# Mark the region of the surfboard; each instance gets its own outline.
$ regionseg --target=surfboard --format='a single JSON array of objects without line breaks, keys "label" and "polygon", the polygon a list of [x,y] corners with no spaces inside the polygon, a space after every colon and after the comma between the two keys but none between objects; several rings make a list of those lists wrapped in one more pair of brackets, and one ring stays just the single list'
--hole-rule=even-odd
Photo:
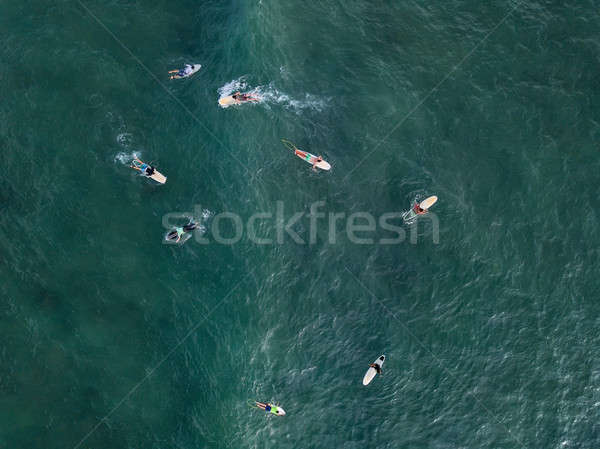
[{"label": "surfboard", "polygon": [[145,177],[152,179],[157,182],[161,184],[165,184],[167,179],[166,177],[155,169],[153,174],[150,176],[145,175],[145,170],[148,165],[138,159],[134,159],[132,162],[132,168],[136,169],[141,172],[140,174]]},{"label": "surfboard", "polygon": [[177,74],[173,75],[173,79],[177,79],[186,78],[191,76],[198,72],[201,68],[202,67],[201,64],[188,64],[193,67],[191,72],[186,75],[182,76],[181,76]]},{"label": "surfboard", "polygon": [[[377,373],[377,372],[374,367],[369,367],[363,379],[363,385],[367,385],[373,380]],[[375,364],[379,366],[380,367],[382,366],[385,360],[385,355],[381,355],[378,359],[373,362]]]},{"label": "surfboard", "polygon": [[166,177],[155,169],[154,173],[149,177],[160,184],[165,184],[167,179]]},{"label": "surfboard", "polygon": [[228,106],[234,104],[236,104],[236,100],[231,96],[225,96],[227,97],[220,98],[218,101],[221,106]]},{"label": "surfboard", "polygon": [[438,198],[437,196],[430,196],[420,203],[421,210],[422,209],[427,210],[437,202]]}]

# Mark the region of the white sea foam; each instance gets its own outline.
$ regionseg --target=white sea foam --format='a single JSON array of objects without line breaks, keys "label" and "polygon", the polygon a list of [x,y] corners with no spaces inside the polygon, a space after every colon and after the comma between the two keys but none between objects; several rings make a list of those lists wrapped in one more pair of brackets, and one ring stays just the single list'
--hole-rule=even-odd
[{"label": "white sea foam", "polygon": [[118,134],[116,139],[119,144],[124,147],[129,147],[131,144],[133,137],[134,136],[130,133],[125,132]]},{"label": "white sea foam", "polygon": [[259,86],[251,92],[261,98],[261,102],[283,105],[285,108],[294,110],[298,113],[306,109],[312,109],[317,111],[321,111],[326,107],[327,101],[324,99],[306,92],[303,97],[295,98],[279,90],[272,83],[266,86]]},{"label": "white sea foam", "polygon": [[135,151],[128,153],[124,152],[120,152],[115,155],[114,160],[115,162],[119,162],[124,165],[130,165],[131,161],[135,158],[140,158],[140,152],[136,151]]},{"label": "white sea foam", "polygon": [[211,211],[207,209],[203,209],[201,215],[202,220],[206,220],[215,214]]}]

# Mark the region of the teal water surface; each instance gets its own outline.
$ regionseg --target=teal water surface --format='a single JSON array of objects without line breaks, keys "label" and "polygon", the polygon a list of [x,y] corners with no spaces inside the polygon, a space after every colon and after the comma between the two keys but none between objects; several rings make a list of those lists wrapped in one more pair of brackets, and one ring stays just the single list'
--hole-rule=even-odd
[{"label": "teal water surface", "polygon": [[[3,171],[0,193],[0,292],[2,299],[0,369],[0,448],[599,448],[600,440],[599,292],[597,268],[599,243],[600,23],[597,1],[377,1],[355,0],[165,1],[31,0],[0,5],[0,57],[0,160]],[[394,234],[378,228],[373,244],[356,244],[345,231],[343,219],[331,231],[326,217],[319,218],[310,244],[310,220],[306,215],[290,226],[305,242],[299,243],[286,233],[281,243],[259,245],[247,236],[230,245],[216,243],[211,227],[220,219],[224,238],[236,231],[222,212],[238,214],[245,224],[257,211],[275,216],[282,207],[283,224],[321,200],[320,213],[381,215],[406,210],[414,199],[433,194],[441,199],[433,208],[440,226],[429,220],[419,225],[417,243],[380,244]],[[207,245],[193,239],[180,246],[163,245],[165,215],[188,212],[201,220]],[[331,162],[332,171],[315,173],[279,142],[284,137]],[[133,155],[154,163],[169,179],[164,186],[152,185],[126,166]],[[217,99],[238,89],[260,94],[260,104],[220,109]],[[278,402],[288,415],[274,418],[247,406],[248,399]],[[360,383],[369,363],[386,353],[385,371],[366,388]],[[191,79],[169,81],[167,72],[187,62],[204,65]],[[255,222],[257,235],[275,240],[282,220],[267,218]]]}]

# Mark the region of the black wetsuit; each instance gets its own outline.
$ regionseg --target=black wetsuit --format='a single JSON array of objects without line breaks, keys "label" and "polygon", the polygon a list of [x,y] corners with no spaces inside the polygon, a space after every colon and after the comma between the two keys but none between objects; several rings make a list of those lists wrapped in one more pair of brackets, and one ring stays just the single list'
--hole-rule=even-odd
[{"label": "black wetsuit", "polygon": [[183,229],[185,232],[189,232],[194,230],[197,228],[197,224],[195,223],[189,223],[183,227]]}]

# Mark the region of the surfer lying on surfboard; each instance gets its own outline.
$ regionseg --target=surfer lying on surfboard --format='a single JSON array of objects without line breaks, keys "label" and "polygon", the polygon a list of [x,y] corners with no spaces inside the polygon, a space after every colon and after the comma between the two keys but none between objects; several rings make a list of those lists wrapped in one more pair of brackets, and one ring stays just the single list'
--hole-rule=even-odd
[{"label": "surfer lying on surfboard", "polygon": [[255,400],[255,405],[252,406],[263,410],[269,413],[279,416],[283,416],[287,413],[281,408],[269,403],[264,403],[256,401]]},{"label": "surfer lying on surfboard", "polygon": [[249,101],[254,101],[258,103],[259,99],[248,94],[242,93],[238,91],[230,96],[238,103],[241,103]]},{"label": "surfer lying on surfboard", "polygon": [[181,78],[187,77],[194,73],[196,70],[195,64],[186,64],[184,68],[177,70],[172,70],[167,73],[174,74],[170,76],[170,79]]},{"label": "surfer lying on surfboard", "polygon": [[174,243],[178,243],[181,239],[184,234],[191,232],[196,229],[197,229],[198,225],[194,222],[190,222],[182,227],[177,227],[168,233],[165,240],[173,241]]},{"label": "surfer lying on surfboard", "polygon": [[431,196],[420,202],[415,201],[415,203],[410,210],[403,214],[403,218],[406,223],[412,223],[417,217],[422,216],[428,213],[430,207],[434,205],[437,202],[438,198],[437,196]]},{"label": "surfer lying on surfboard", "polygon": [[415,203],[413,210],[417,215],[423,215],[427,213],[429,211],[426,209],[422,209],[419,203]]},{"label": "surfer lying on surfboard", "polygon": [[139,159],[136,157],[132,163],[131,168],[140,171],[143,175],[147,177],[151,177],[154,173],[156,169],[152,166],[143,162]]},{"label": "surfer lying on surfboard", "polygon": [[319,168],[323,170],[329,170],[331,167],[329,163],[323,160],[322,156],[317,156],[308,152],[299,149],[291,142],[285,139],[282,139],[282,143],[289,149],[294,151],[294,154],[312,165],[312,169],[317,172],[316,168]]}]

